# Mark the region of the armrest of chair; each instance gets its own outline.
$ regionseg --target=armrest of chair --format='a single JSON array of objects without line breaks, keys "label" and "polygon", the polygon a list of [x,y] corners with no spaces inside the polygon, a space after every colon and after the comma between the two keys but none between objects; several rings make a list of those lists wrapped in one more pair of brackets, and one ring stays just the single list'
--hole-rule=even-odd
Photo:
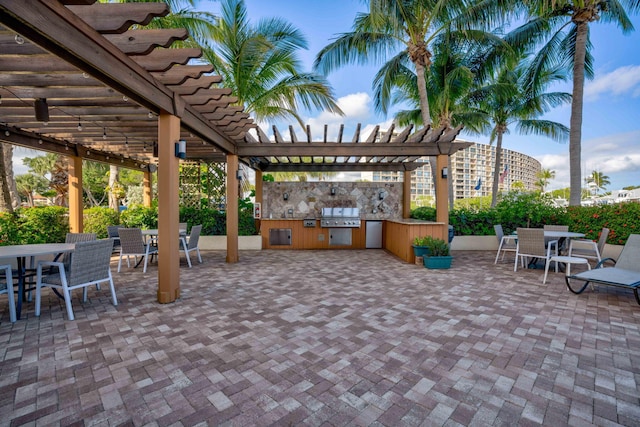
[{"label": "armrest of chair", "polygon": [[576,239],[570,241],[569,250],[569,254],[570,256],[575,245],[576,249],[588,249],[592,250],[597,251],[598,248],[597,243],[591,240],[585,239]]},{"label": "armrest of chair", "polygon": [[57,267],[59,274],[64,275],[65,267],[63,262],[53,261],[46,261],[42,260],[38,262],[36,271],[37,273],[37,277],[39,278],[43,276],[43,269],[46,267],[50,267],[50,270],[45,272],[44,275],[53,274],[53,269]]},{"label": "armrest of chair", "polygon": [[558,254],[559,247],[558,246],[558,240],[551,240],[547,242],[547,256],[549,257],[551,253],[551,249],[554,245],[555,247],[555,253]]}]

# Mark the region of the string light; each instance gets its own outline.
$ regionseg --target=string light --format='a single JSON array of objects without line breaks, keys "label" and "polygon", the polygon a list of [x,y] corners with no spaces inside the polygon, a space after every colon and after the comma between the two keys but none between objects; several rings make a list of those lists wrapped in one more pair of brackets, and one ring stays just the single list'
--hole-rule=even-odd
[{"label": "string light", "polygon": [[152,112],[150,111],[148,114],[148,118],[151,119],[153,119],[154,116]]},{"label": "string light", "polygon": [[107,139],[106,128],[103,128],[103,137],[102,135],[103,140],[106,140]]},{"label": "string light", "polygon": [[22,45],[25,43],[25,39],[21,36],[22,35],[16,34],[14,39],[17,44]]},{"label": "string light", "polygon": [[82,131],[83,127],[82,129],[82,125],[79,117],[78,125],[77,127],[78,131]]},{"label": "string light", "polygon": [[122,101],[128,102],[128,97],[125,95],[123,95],[122,99],[124,100]]},{"label": "string light", "polygon": [[0,93],[0,104],[2,104],[2,96]]}]

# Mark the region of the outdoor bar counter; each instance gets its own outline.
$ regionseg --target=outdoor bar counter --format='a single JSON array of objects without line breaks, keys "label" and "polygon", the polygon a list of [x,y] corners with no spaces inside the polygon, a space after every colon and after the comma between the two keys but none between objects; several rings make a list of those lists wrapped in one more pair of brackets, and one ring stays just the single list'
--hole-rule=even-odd
[{"label": "outdoor bar counter", "polygon": [[398,219],[396,220],[390,219],[385,221],[383,229],[383,236],[384,248],[393,254],[409,263],[415,263],[415,258],[412,246],[414,237],[430,235],[436,238],[440,238],[446,241],[448,240],[448,228],[445,223],[411,219]]},{"label": "outdoor bar counter", "polygon": [[[351,228],[351,245],[330,245],[330,234],[333,229],[320,226],[320,220],[313,220],[313,225],[308,219],[294,218],[275,218],[273,219],[261,219],[260,224],[260,233],[262,237],[262,247],[266,249],[366,249],[366,220],[362,220],[360,228]],[[448,239],[448,229],[445,223],[410,219],[387,219],[383,221],[383,236],[382,240],[383,248],[405,261],[409,263],[415,263],[415,257],[413,253],[412,245],[414,237],[429,235],[446,240]]]}]

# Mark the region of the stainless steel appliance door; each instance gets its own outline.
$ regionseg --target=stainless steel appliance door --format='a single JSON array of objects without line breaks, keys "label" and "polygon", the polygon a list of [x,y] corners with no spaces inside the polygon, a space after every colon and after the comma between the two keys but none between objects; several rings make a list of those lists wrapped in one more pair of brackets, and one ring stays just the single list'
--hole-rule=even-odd
[{"label": "stainless steel appliance door", "polygon": [[352,228],[329,228],[329,245],[337,245],[352,246]]},{"label": "stainless steel appliance door", "polygon": [[366,221],[366,248],[382,248],[382,221]]}]

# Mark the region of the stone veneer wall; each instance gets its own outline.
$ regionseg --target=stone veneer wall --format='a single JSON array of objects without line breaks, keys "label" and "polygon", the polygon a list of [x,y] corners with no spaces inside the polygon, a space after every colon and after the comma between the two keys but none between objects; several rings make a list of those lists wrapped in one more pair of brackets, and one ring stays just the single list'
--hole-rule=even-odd
[{"label": "stone veneer wall", "polygon": [[[360,209],[360,218],[367,220],[402,219],[402,183],[343,182],[263,182],[263,195],[262,218],[292,218],[297,219],[321,217],[322,207],[356,207]],[[335,188],[335,195],[331,195],[331,188]],[[284,193],[288,194],[288,199],[284,200]]]}]

